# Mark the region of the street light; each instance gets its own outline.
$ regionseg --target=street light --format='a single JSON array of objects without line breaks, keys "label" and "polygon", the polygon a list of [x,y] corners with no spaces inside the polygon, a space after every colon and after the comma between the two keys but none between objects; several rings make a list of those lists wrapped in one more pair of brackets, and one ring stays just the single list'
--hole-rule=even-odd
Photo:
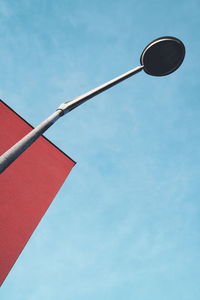
[{"label": "street light", "polygon": [[185,55],[185,48],[183,44],[179,39],[172,37],[161,37],[151,42],[144,50],[141,55],[140,62],[144,67],[144,71],[148,74],[155,76],[164,76],[169,74],[177,70],[182,63]]},{"label": "street light", "polygon": [[154,76],[162,76],[167,75],[173,72],[180,66],[183,61],[185,54],[185,48],[183,43],[179,39],[172,37],[167,36],[159,38],[151,42],[144,50],[141,55],[140,60],[141,65],[129,71],[82,95],[76,98],[61,104],[55,112],[39,125],[36,127],[29,133],[3,154],[0,157],[0,174],[27,149],[35,141],[51,126],[61,117],[75,108],[81,104],[106,90],[126,79],[143,70],[148,74]]}]

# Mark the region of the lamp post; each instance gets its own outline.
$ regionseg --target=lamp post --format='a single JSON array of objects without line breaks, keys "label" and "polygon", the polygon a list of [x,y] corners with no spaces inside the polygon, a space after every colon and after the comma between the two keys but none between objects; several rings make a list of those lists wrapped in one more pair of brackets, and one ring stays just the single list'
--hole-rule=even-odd
[{"label": "lamp post", "polygon": [[180,66],[183,61],[185,54],[185,48],[183,44],[179,39],[172,37],[165,36],[157,39],[151,42],[144,50],[141,55],[140,60],[141,65],[123,74],[76,98],[69,101],[65,102],[59,106],[55,112],[39,125],[19,141],[3,154],[0,157],[0,174],[13,162],[30,146],[50,127],[61,117],[69,112],[81,104],[115,85],[139,72],[143,70],[148,74],[154,76],[164,76],[169,74],[173,72]]}]

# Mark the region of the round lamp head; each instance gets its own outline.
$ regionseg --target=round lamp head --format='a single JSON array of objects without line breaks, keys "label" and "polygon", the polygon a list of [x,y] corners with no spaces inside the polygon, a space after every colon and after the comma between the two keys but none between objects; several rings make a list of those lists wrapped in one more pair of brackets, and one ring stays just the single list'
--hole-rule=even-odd
[{"label": "round lamp head", "polygon": [[140,62],[144,67],[144,71],[149,74],[155,76],[162,76],[167,75],[175,71],[182,64],[185,54],[185,48],[183,43],[178,39],[174,37],[170,37],[162,37],[155,40],[150,43],[144,50],[140,58]]}]

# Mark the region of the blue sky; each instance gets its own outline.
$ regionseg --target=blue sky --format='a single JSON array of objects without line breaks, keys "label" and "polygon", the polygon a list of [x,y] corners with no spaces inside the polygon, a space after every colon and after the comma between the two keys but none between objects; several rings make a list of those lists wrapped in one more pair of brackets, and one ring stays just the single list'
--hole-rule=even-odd
[{"label": "blue sky", "polygon": [[81,94],[114,77],[138,65],[141,52],[150,41],[160,36],[171,35],[182,39],[186,47],[186,57],[184,63],[175,73],[162,78],[152,77],[142,72],[84,104],[63,118],[45,134],[48,138],[74,159],[77,163],[1,288],[0,300],[56,300],[115,300],[121,299],[132,300],[195,300],[200,298],[200,193],[199,189],[200,173],[200,147],[199,54],[200,2],[196,0],[155,1],[147,0],[90,1],[48,0],[20,1],[0,0],[0,98],[35,126],[52,113],[63,102]]}]

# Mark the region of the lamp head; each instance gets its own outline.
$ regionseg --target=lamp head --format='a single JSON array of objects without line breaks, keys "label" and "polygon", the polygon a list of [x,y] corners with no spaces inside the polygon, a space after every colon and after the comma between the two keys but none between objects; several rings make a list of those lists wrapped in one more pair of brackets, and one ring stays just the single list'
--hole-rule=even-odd
[{"label": "lamp head", "polygon": [[178,69],[178,68],[182,63],[185,56],[185,47],[183,43],[178,39],[174,37],[167,36],[165,37],[161,37],[153,41],[149,44],[147,46],[142,53],[140,59],[141,65],[145,66],[144,67],[144,71],[150,75],[155,76],[164,76],[169,74],[173,72]]}]

